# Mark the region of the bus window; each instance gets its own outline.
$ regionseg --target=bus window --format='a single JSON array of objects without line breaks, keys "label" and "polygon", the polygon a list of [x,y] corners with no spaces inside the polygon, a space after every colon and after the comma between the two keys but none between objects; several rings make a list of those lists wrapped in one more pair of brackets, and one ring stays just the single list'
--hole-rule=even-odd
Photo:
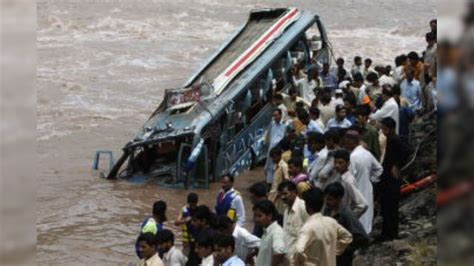
[{"label": "bus window", "polygon": [[249,90],[251,94],[251,105],[247,112],[247,121],[252,121],[263,108],[267,103],[271,102],[272,98],[273,90],[273,83],[274,79],[273,70],[269,69],[262,74],[254,83]]},{"label": "bus window", "polygon": [[280,57],[279,59],[275,60],[271,68],[274,75],[274,76],[276,91],[280,91],[284,86],[284,82],[283,75],[284,71],[283,70],[283,61]]},{"label": "bus window", "polygon": [[264,105],[266,103],[264,102],[263,87],[264,82],[263,80],[259,78],[251,87],[249,91],[251,94],[251,104],[249,109],[248,107],[247,113],[248,121],[250,121],[257,115]]},{"label": "bus window", "polygon": [[285,80],[284,86],[284,88],[285,92],[288,88],[288,85],[292,83],[292,70],[294,66],[293,57],[292,59],[291,54],[290,50],[289,50],[285,52],[283,56],[284,64],[284,82]]},{"label": "bus window", "polygon": [[291,61],[291,57],[288,51],[283,53],[283,54],[280,58],[276,60],[271,69],[274,75],[274,78],[276,82],[276,91],[280,91],[284,90],[286,86],[291,80],[289,74],[290,76],[290,72],[292,65],[293,67],[293,62]]},{"label": "bus window", "polygon": [[298,66],[301,70],[304,66],[310,63],[310,53],[308,45],[308,43],[305,37],[303,36],[300,40],[295,43],[290,49],[290,52],[292,60],[293,60],[293,64]]},{"label": "bus window", "polygon": [[317,20],[305,33],[306,38],[308,43],[308,46],[310,50],[311,58],[311,63],[316,65],[319,69],[325,63],[331,63],[331,53],[330,48],[324,37],[321,32]]},{"label": "bus window", "polygon": [[227,118],[229,123],[227,123],[228,127],[227,132],[228,130],[228,139],[227,137],[228,142],[233,140],[233,138],[237,135],[246,127],[247,123],[247,117],[246,112],[248,108],[248,100],[249,94],[245,93],[239,96],[234,103],[233,108],[228,114]]},{"label": "bus window", "polygon": [[263,97],[262,95],[263,100],[265,103],[270,102],[272,101],[273,85],[273,79],[274,81],[273,73],[271,69],[268,69],[266,74],[262,80],[261,81],[262,91]]}]

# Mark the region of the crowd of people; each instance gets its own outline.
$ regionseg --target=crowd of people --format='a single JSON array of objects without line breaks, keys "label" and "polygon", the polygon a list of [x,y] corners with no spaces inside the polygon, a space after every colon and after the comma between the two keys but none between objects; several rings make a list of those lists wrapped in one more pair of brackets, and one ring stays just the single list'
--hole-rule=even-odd
[{"label": "crowd of people", "polygon": [[[398,207],[400,196],[401,170],[410,154],[410,123],[417,117],[436,110],[436,19],[430,23],[431,31],[426,34],[427,46],[422,55],[414,51],[395,57],[395,67],[378,65],[374,67],[372,59],[355,56],[352,69],[346,69],[344,59],[339,57],[333,70],[326,64],[300,67],[296,64],[291,71],[292,85],[287,94],[276,93],[273,97],[272,121],[265,140],[269,152],[264,167],[265,178],[249,187],[250,203],[245,203],[239,192],[234,189],[234,176],[228,172],[220,178],[222,188],[218,193],[214,208],[199,204],[198,194],[188,194],[187,206],[183,207],[174,225],[182,227],[183,250],[174,247],[174,232],[162,227],[166,217],[166,203],[158,200],[153,207],[153,216],[145,220],[141,227],[141,233],[136,243],[137,255],[142,259],[139,265],[201,265],[205,266],[218,265],[351,265],[355,252],[372,242],[392,240],[398,237]],[[254,223],[252,232],[245,229],[246,219],[244,204],[252,204]],[[372,231],[374,216],[379,210],[383,220],[381,233],[375,236]],[[375,208],[375,202],[379,202],[380,210]]]}]

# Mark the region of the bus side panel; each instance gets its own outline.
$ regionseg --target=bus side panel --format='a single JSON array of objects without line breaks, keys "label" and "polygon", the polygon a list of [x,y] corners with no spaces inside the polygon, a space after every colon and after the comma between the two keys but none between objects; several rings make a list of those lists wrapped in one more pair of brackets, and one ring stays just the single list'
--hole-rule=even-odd
[{"label": "bus side panel", "polygon": [[235,176],[237,176],[246,171],[250,169],[252,164],[252,153],[250,149],[248,150],[247,150],[241,158],[236,161],[229,171],[229,172]]},{"label": "bus side panel", "polygon": [[[260,112],[257,116],[253,122],[254,123],[260,125],[264,127],[264,136],[265,136],[271,123],[272,119],[272,112],[274,107],[270,104],[267,104]],[[265,146],[264,138],[263,137],[257,141],[253,143],[251,148],[255,157],[256,162],[260,162],[264,160],[265,160],[266,157],[268,152],[267,151],[268,148],[266,144]]]},{"label": "bus side panel", "polygon": [[237,175],[250,168],[254,159],[258,161],[265,159],[266,155],[266,148],[264,144],[264,137],[271,120],[271,116],[272,106],[268,103],[260,112],[246,129],[239,133],[227,147],[221,155],[219,155],[218,163],[218,167],[220,167],[219,176],[227,171]]}]

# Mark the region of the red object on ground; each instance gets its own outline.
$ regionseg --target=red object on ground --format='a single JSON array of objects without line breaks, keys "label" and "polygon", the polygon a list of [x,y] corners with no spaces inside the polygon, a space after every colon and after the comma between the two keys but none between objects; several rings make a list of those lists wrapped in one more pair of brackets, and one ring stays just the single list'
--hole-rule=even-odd
[{"label": "red object on ground", "polygon": [[457,199],[466,194],[474,189],[474,182],[467,182],[467,181],[453,187],[438,193],[437,200],[437,206],[439,207],[447,204]]},{"label": "red object on ground", "polygon": [[437,180],[437,174],[435,174],[424,178],[414,183],[402,186],[401,191],[400,189],[401,196],[405,196],[417,190],[425,187],[433,183]]}]

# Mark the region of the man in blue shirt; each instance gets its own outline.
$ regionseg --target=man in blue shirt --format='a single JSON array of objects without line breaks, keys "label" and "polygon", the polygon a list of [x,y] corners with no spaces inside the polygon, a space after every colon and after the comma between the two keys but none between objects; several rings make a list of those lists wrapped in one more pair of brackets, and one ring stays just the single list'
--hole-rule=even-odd
[{"label": "man in blue shirt", "polygon": [[[277,107],[272,111],[273,120],[270,125],[269,129],[265,138],[265,142],[268,147],[268,152],[273,148],[278,145],[278,144],[285,136],[287,125],[282,119],[282,110]],[[266,182],[270,184],[273,182],[273,164],[270,157],[267,153],[267,159],[265,164],[265,168]]]},{"label": "man in blue shirt", "polygon": [[226,266],[245,266],[245,263],[236,255],[234,255],[235,241],[233,235],[222,234],[217,236],[215,244],[215,252],[214,252],[216,260],[219,262],[219,265]]},{"label": "man in blue shirt", "polygon": [[239,192],[234,189],[234,177],[231,173],[227,173],[221,176],[221,184],[222,188],[219,192],[217,196],[215,210],[217,215],[227,215],[231,220],[235,222],[240,226],[244,226],[246,217],[245,214],[245,210],[242,198]]},{"label": "man in blue shirt", "polygon": [[330,119],[327,124],[327,130],[328,130],[332,128],[347,128],[351,127],[352,123],[346,118],[347,111],[345,106],[343,105],[337,105],[336,108],[336,117]]},{"label": "man in blue shirt", "polygon": [[420,82],[414,79],[415,75],[415,73],[413,69],[408,69],[406,72],[406,79],[402,82],[400,86],[401,88],[401,96],[405,98],[409,103],[410,105],[410,109],[411,109],[416,112],[417,111],[421,110],[422,107],[421,102],[421,89]]},{"label": "man in blue shirt", "polygon": [[323,86],[326,87],[330,87],[328,88],[334,89],[337,87],[338,83],[338,79],[336,75],[332,72],[331,73],[329,65],[328,63],[324,63],[323,66],[323,68],[320,76],[323,82]]},{"label": "man in blue shirt", "polygon": [[302,109],[298,111],[298,118],[306,127],[306,128],[302,133],[306,135],[309,132],[317,132],[322,133],[324,132],[322,128],[320,128],[320,127],[316,121],[310,119],[310,115],[309,114],[306,110]]}]

